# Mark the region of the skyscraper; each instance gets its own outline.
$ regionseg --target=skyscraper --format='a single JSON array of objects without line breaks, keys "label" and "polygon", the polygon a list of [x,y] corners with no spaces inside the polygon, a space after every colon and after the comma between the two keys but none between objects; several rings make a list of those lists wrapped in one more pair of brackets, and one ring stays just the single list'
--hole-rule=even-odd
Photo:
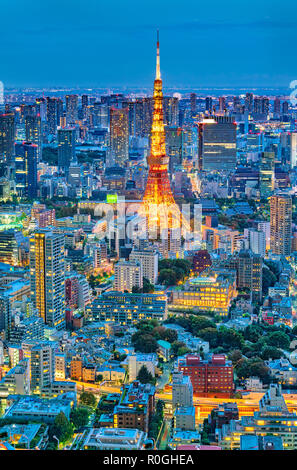
[{"label": "skyscraper", "polygon": [[118,166],[123,167],[127,166],[129,158],[129,108],[120,109],[112,107],[110,110],[110,162],[109,166]]},{"label": "skyscraper", "polygon": [[251,93],[246,93],[245,100],[245,110],[249,113],[251,113],[253,109],[253,94]]},{"label": "skyscraper", "polygon": [[30,239],[30,267],[31,289],[31,297],[35,307],[38,309],[40,315],[49,326],[59,329],[64,328],[65,320],[65,272],[64,249],[64,235],[45,230],[39,230],[32,235]]},{"label": "skyscraper", "polygon": [[270,246],[273,253],[286,256],[289,256],[291,252],[292,219],[292,200],[291,196],[284,194],[277,195],[273,195],[270,199]]},{"label": "skyscraper", "polygon": [[58,99],[54,97],[47,97],[47,114],[48,132],[53,135],[56,135],[58,122]]},{"label": "skyscraper", "polygon": [[27,142],[31,142],[37,145],[37,160],[40,161],[41,155],[41,147],[42,143],[41,134],[41,119],[40,115],[32,116],[26,116],[25,119],[25,126],[26,140]]},{"label": "skyscraper", "polygon": [[196,113],[197,109],[197,97],[196,93],[191,93],[190,98],[191,113],[193,117]]},{"label": "skyscraper", "polygon": [[48,342],[44,341],[39,343],[32,347],[31,352],[30,364],[31,370],[31,388],[34,393],[40,393],[44,387],[50,387],[51,383],[54,381],[55,365],[54,347],[52,342]]},{"label": "skyscraper", "polygon": [[76,158],[75,151],[75,128],[58,128],[58,165],[59,169],[60,169],[66,173],[68,173],[69,168],[70,164],[74,162]]},{"label": "skyscraper", "polygon": [[254,253],[250,250],[240,250],[237,261],[237,286],[239,289],[244,288],[248,288],[252,295],[253,301],[261,300],[262,294],[262,259],[260,255]]},{"label": "skyscraper", "polygon": [[224,170],[229,171],[234,169],[236,165],[236,124],[232,116],[214,116],[209,118],[205,118],[199,125],[199,137],[198,154],[199,168],[204,171],[207,170]]},{"label": "skyscraper", "polygon": [[212,113],[213,102],[212,97],[206,97],[205,102],[205,111],[207,111],[211,113]]},{"label": "skyscraper", "polygon": [[9,165],[13,162],[14,149],[15,129],[15,119],[13,113],[6,113],[4,114],[0,114],[0,159]]},{"label": "skyscraper", "polygon": [[275,167],[275,156],[274,152],[261,152],[260,171],[260,191],[261,197],[266,197],[270,195],[274,190],[274,185],[275,173],[274,175]]},{"label": "skyscraper", "polygon": [[38,148],[37,145],[30,142],[24,142],[15,144],[15,180],[16,190],[19,195],[25,197],[33,198],[37,197],[37,152]]},{"label": "skyscraper", "polygon": [[78,116],[78,96],[76,95],[66,95],[66,122],[67,126],[72,126],[76,123]]}]

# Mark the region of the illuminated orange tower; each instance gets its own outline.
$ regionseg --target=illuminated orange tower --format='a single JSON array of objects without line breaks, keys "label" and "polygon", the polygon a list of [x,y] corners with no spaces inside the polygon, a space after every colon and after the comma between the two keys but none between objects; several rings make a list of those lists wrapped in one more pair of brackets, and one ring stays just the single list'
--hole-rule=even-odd
[{"label": "illuminated orange tower", "polygon": [[[168,171],[169,158],[166,154],[165,141],[165,135],[163,115],[163,100],[162,83],[160,69],[159,36],[158,33],[157,41],[156,77],[154,83],[154,105],[152,126],[151,133],[151,150],[147,160],[149,167],[148,177],[142,205],[139,213],[149,219],[149,223],[158,226],[158,232],[162,231],[162,227],[161,214],[173,209],[174,214],[171,214],[168,220],[168,228],[176,227],[180,225],[181,214],[178,207],[175,203],[174,197],[171,189]],[[152,207],[158,205],[158,214],[153,211]]]}]

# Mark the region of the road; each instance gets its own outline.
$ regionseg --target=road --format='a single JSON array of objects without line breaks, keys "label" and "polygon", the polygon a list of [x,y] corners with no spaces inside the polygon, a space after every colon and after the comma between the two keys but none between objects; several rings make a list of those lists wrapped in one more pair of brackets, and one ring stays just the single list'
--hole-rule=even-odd
[{"label": "road", "polygon": [[[196,408],[196,420],[201,421],[208,416],[212,409],[223,403],[230,402],[237,404],[240,416],[251,415],[257,410],[259,409],[259,401],[265,393],[263,392],[251,392],[239,399],[231,398],[225,398],[203,397],[195,395],[194,394],[193,403]],[[90,391],[95,394],[99,398],[102,394],[113,393],[120,393],[121,389],[121,385],[113,385],[105,384],[101,386],[98,384],[92,384],[77,382],[77,387],[78,391]],[[297,393],[284,393],[283,395],[287,404],[288,408],[290,412],[297,412]],[[172,394],[170,388],[169,390],[156,393],[156,399],[160,399],[167,403],[172,403]]]}]

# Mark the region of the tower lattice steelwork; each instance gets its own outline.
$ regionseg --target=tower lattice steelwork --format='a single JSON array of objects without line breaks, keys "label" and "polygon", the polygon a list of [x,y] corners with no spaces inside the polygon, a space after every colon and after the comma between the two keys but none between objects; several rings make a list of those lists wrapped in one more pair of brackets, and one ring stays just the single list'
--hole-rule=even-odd
[{"label": "tower lattice steelwork", "polygon": [[150,154],[147,159],[149,170],[147,182],[142,204],[140,209],[139,214],[147,218],[150,226],[157,227],[160,234],[164,228],[176,228],[181,226],[182,218],[180,211],[174,199],[169,180],[168,169],[169,158],[166,154],[165,141],[165,135],[163,115],[163,101],[162,82],[160,70],[159,35],[157,36],[157,44],[156,77],[154,83],[154,105],[152,126],[151,133],[151,147]]}]

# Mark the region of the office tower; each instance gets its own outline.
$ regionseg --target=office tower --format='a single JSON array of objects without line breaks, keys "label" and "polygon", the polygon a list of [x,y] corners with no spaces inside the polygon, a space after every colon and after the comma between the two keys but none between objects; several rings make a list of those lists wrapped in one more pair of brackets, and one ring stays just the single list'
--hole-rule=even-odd
[{"label": "office tower", "polygon": [[88,115],[89,98],[88,95],[82,95],[81,99],[82,111],[83,115],[83,119],[87,119]]},{"label": "office tower", "polygon": [[166,152],[169,158],[169,171],[172,175],[178,166],[182,164],[183,142],[183,132],[182,128],[174,127],[169,127],[169,126],[165,128],[166,142]]},{"label": "office tower", "polygon": [[274,191],[275,169],[275,156],[274,152],[261,152],[260,169],[260,191],[261,197],[265,198],[270,195]]},{"label": "office tower", "polygon": [[38,116],[26,116],[25,119],[25,125],[26,141],[37,145],[37,161],[39,162],[41,158],[42,139],[41,132],[41,119],[40,115],[36,115]]},{"label": "office tower", "polygon": [[265,257],[266,249],[266,236],[264,232],[259,230],[253,229],[244,229],[244,236],[247,240],[247,248],[249,248],[253,253],[258,254],[263,258]]},{"label": "office tower", "polygon": [[279,116],[280,115],[281,105],[280,98],[278,97],[276,97],[274,101],[273,111],[275,116]]},{"label": "office tower", "polygon": [[200,169],[204,171],[219,171],[221,170],[230,171],[234,169],[236,165],[236,124],[231,116],[215,116],[211,118],[205,118],[199,125],[198,164]]},{"label": "office tower", "polygon": [[61,127],[58,131],[58,168],[68,174],[69,168],[71,163],[75,162],[76,158],[75,153],[75,128],[67,128],[61,129]]},{"label": "office tower", "polygon": [[197,97],[196,93],[191,93],[190,97],[190,101],[191,113],[193,116],[196,114],[197,110]]},{"label": "office tower", "polygon": [[76,122],[78,118],[78,96],[76,95],[66,95],[66,122],[67,126],[73,126]]},{"label": "office tower", "polygon": [[46,99],[42,97],[43,98],[36,98],[36,110],[38,116],[39,114],[42,122],[46,121],[47,117],[47,101]]},{"label": "office tower", "polygon": [[287,115],[289,111],[289,103],[286,101],[285,100],[282,104],[282,113],[283,115]]},{"label": "office tower", "polygon": [[12,265],[17,266],[19,262],[19,243],[22,238],[22,234],[13,229],[6,230],[0,231],[0,262]]},{"label": "office tower", "polygon": [[143,277],[149,280],[152,285],[157,284],[158,270],[158,255],[157,251],[148,249],[146,250],[133,250],[130,255],[129,258],[130,261],[137,261],[141,263],[143,272]]},{"label": "office tower", "polygon": [[226,108],[226,101],[225,97],[219,97],[219,112],[221,113],[225,112]]},{"label": "office tower", "polygon": [[172,403],[173,407],[186,406],[184,407],[193,406],[193,386],[190,377],[187,375],[183,375],[183,373],[178,371],[174,371],[172,375]]},{"label": "office tower", "polygon": [[15,183],[17,194],[24,197],[26,196],[29,198],[33,198],[37,197],[37,191],[38,187],[37,180],[37,152],[38,148],[37,145],[30,142],[24,142],[21,144],[15,144]]},{"label": "office tower", "polygon": [[47,97],[47,116],[48,130],[49,134],[56,135],[58,122],[58,113],[59,115],[58,106],[58,99],[53,97]]},{"label": "office tower", "polygon": [[290,155],[290,164],[291,168],[294,168],[297,164],[297,132],[292,132],[289,137]]},{"label": "office tower", "polygon": [[266,119],[268,114],[269,114],[269,98],[265,97],[255,97],[254,100],[254,113],[255,115],[264,119]]},{"label": "office tower", "polygon": [[131,292],[133,287],[142,288],[143,286],[143,271],[142,264],[138,261],[125,261],[125,259],[120,259],[118,263],[115,264],[114,269],[114,284],[115,290],[122,292],[126,291]]},{"label": "office tower", "polygon": [[64,328],[65,320],[65,271],[64,248],[64,235],[45,230],[39,230],[32,235],[30,239],[30,267],[31,289],[31,297],[35,307],[38,309],[39,314],[44,320],[47,325],[60,329]]},{"label": "office tower", "polygon": [[13,162],[14,149],[15,131],[15,118],[13,113],[7,113],[3,114],[0,114],[0,162],[1,160],[10,166]]},{"label": "office tower", "polygon": [[292,200],[291,196],[284,194],[277,195],[273,195],[270,199],[270,246],[273,253],[280,255],[289,256],[291,252],[292,221]]},{"label": "office tower", "polygon": [[238,96],[234,96],[233,99],[233,109],[235,113],[240,112],[241,110],[241,102],[239,97]]},{"label": "office tower", "polygon": [[106,105],[99,102],[95,102],[90,110],[91,115],[93,119],[93,126],[96,127],[104,128],[108,128],[109,122],[109,109]]},{"label": "office tower", "polygon": [[9,296],[9,291],[5,291],[2,293],[0,293],[0,339],[2,339],[9,340],[10,336],[11,327],[12,319],[12,311],[11,304]]},{"label": "office tower", "polygon": [[212,97],[206,97],[205,102],[205,111],[207,111],[211,113],[212,113],[213,103]]},{"label": "office tower", "polygon": [[129,157],[129,108],[119,109],[111,107],[110,112],[110,156],[111,160],[109,166],[116,166],[125,167],[128,165]]},{"label": "office tower", "polygon": [[246,93],[245,100],[245,108],[248,113],[251,113],[253,110],[253,94],[251,93]]},{"label": "office tower", "polygon": [[31,389],[33,393],[40,393],[42,389],[50,387],[50,386],[54,380],[55,369],[55,365],[54,348],[53,343],[49,342],[41,342],[32,347],[31,352],[30,366],[31,370]]},{"label": "office tower", "polygon": [[[151,133],[151,145],[150,154],[147,159],[149,170],[147,182],[142,205],[138,214],[146,217],[149,221],[149,226],[161,233],[169,226],[180,226],[180,211],[175,203],[169,180],[168,169],[169,158],[166,154],[165,137],[163,114],[163,103],[162,82],[160,69],[159,40],[158,38],[157,45],[156,77],[154,83],[154,106],[153,119]],[[167,210],[170,206],[175,208],[175,214],[168,220]],[[157,213],[152,214],[152,209],[153,205],[157,206]],[[163,211],[164,217],[159,213]]]},{"label": "office tower", "polygon": [[178,125],[178,98],[174,97],[163,97],[163,109],[164,125],[170,126],[174,126]]},{"label": "office tower", "polygon": [[238,289],[246,288],[250,290],[252,297],[253,301],[260,301],[262,297],[262,259],[260,255],[254,253],[250,250],[241,250],[238,255],[237,262],[237,285]]}]

